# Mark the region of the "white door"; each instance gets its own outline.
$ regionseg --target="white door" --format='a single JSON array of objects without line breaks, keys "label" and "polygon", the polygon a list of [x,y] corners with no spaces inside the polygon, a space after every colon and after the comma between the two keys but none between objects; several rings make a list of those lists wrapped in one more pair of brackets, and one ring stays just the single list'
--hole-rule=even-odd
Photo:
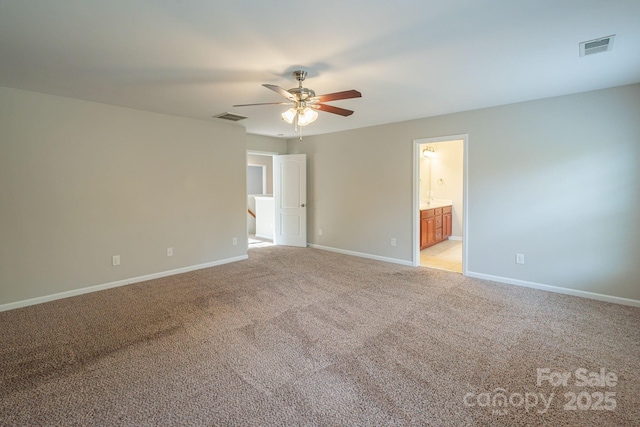
[{"label": "white door", "polygon": [[276,245],[307,247],[306,214],[306,154],[297,154],[295,155],[282,155],[273,157],[275,220],[274,241]]}]

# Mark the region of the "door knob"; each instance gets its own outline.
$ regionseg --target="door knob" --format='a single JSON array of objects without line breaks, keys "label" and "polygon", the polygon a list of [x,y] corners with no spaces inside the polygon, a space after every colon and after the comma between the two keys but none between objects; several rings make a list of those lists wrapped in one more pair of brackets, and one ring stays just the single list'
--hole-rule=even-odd
[{"label": "door knob", "polygon": [[305,204],[301,204],[301,207],[305,207]]}]

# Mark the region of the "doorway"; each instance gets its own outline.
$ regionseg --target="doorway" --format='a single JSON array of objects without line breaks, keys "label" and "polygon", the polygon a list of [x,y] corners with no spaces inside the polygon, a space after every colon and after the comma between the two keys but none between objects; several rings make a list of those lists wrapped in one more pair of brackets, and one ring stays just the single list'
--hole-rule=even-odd
[{"label": "doorway", "polygon": [[466,274],[466,216],[465,212],[466,202],[467,151],[468,135],[455,135],[446,137],[414,139],[414,198],[413,202],[414,222],[414,250],[413,265],[441,269]]},{"label": "doorway", "polygon": [[248,245],[248,249],[273,245],[273,214],[269,215],[273,210],[273,156],[278,153],[247,151],[247,223]]},{"label": "doorway", "polygon": [[305,154],[282,155],[275,153],[271,153],[247,151],[247,222],[248,248],[262,247],[268,244],[307,247],[306,206],[306,167],[307,159]]}]

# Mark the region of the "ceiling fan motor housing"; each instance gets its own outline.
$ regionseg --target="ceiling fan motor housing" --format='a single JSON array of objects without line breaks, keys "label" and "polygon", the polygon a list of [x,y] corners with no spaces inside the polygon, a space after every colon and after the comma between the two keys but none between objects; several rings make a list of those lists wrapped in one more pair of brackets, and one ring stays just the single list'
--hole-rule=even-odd
[{"label": "ceiling fan motor housing", "polygon": [[302,87],[296,87],[298,88],[293,88],[288,90],[288,92],[294,95],[299,101],[303,101],[307,100],[316,96],[314,91],[310,89]]},{"label": "ceiling fan motor housing", "polygon": [[304,81],[307,75],[307,72],[303,70],[297,70],[293,72],[294,78],[299,82],[299,86],[296,88],[289,89],[288,92],[295,96],[298,103],[306,101],[311,98],[315,97],[315,92],[310,89],[302,87],[302,81]]}]

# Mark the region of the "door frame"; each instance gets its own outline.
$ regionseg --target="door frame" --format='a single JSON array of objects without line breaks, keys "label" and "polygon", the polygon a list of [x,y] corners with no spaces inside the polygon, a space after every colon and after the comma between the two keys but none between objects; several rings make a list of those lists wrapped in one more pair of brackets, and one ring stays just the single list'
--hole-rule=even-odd
[{"label": "door frame", "polygon": [[[261,156],[270,157],[273,164],[273,157],[280,154],[277,152],[264,151],[252,150],[246,150],[245,157],[245,171],[249,164],[249,155]],[[247,210],[249,208],[248,197],[249,197],[248,188],[248,181],[245,186],[245,197],[247,206]],[[249,221],[248,215],[246,212],[245,214],[247,217],[247,236],[249,233],[248,229],[249,227],[248,223]],[[264,181],[264,185],[266,186],[266,181]],[[247,246],[248,249],[248,243]],[[266,174],[266,169],[265,172]]]},{"label": "door frame", "polygon": [[468,146],[469,134],[459,134],[446,136],[425,138],[418,138],[413,140],[413,188],[412,213],[413,256],[412,265],[416,267],[420,266],[420,159],[421,155],[419,147],[423,144],[463,140],[463,198],[462,227],[462,242],[463,246],[462,259],[462,275],[467,276],[468,254],[468,221],[469,215],[468,192]]}]

